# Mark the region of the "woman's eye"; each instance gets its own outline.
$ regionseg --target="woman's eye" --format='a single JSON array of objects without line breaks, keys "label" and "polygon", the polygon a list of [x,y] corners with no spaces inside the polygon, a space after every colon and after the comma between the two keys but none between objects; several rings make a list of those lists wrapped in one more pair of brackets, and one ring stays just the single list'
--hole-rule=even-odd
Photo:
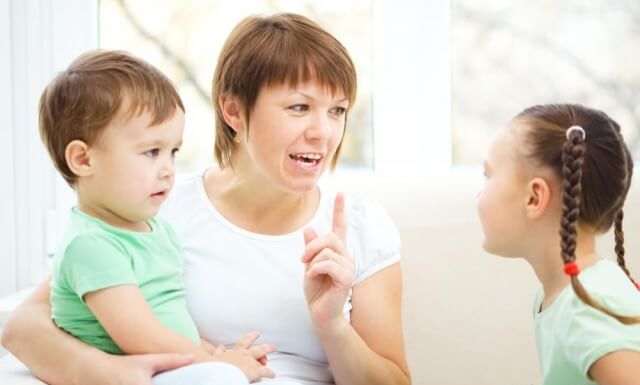
[{"label": "woman's eye", "polygon": [[300,112],[305,112],[309,110],[309,106],[305,104],[297,104],[289,107],[287,108],[295,112],[302,113]]},{"label": "woman's eye", "polygon": [[157,157],[158,156],[160,151],[158,148],[155,148],[144,152],[143,154],[146,156],[153,158]]},{"label": "woman's eye", "polygon": [[331,112],[336,116],[342,116],[346,113],[347,109],[344,107],[334,107]]}]

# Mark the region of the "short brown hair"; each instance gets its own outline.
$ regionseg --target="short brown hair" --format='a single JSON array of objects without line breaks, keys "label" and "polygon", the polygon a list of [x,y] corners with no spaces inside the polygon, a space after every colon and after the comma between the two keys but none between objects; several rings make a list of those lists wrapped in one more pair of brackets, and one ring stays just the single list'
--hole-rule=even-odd
[{"label": "short brown hair", "polygon": [[39,105],[39,129],[40,135],[57,169],[71,187],[75,184],[77,177],[68,167],[65,157],[66,146],[74,140],[80,140],[90,145],[96,141],[103,130],[121,111],[127,119],[147,110],[152,116],[152,126],[161,123],[172,116],[177,107],[184,111],[183,104],[176,90],[167,77],[151,65],[122,51],[111,51],[95,50],[83,54],[73,61],[67,69],[56,76],[43,91]]},{"label": "short brown hair", "polygon": [[[287,83],[294,87],[313,78],[332,92],[340,91],[344,93],[351,106],[355,100],[357,84],[355,67],[346,49],[338,40],[315,23],[304,16],[293,14],[278,14],[268,17],[251,16],[241,21],[230,34],[220,54],[214,76],[212,90],[212,99],[216,114],[216,127],[215,156],[221,169],[230,165],[232,152],[235,146],[234,140],[235,132],[224,120],[219,101],[221,95],[231,95],[237,97],[242,104],[247,119],[263,86]],[[331,166],[335,166],[340,149],[339,145]]]}]

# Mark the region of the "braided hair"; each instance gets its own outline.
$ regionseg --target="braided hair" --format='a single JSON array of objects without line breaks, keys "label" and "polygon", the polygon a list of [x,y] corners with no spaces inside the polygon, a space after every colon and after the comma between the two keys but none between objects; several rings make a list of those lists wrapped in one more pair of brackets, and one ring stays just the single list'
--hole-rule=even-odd
[{"label": "braided hair", "polygon": [[579,271],[576,264],[577,228],[579,223],[587,224],[604,233],[614,225],[615,239],[615,250],[618,264],[633,284],[640,289],[632,277],[626,265],[625,257],[623,223],[623,205],[630,187],[633,170],[633,160],[621,134],[619,125],[603,112],[578,105],[564,104],[535,106],[522,111],[515,119],[525,122],[532,129],[527,131],[527,141],[531,146],[531,157],[543,165],[551,167],[562,179],[562,214],[560,226],[561,256],[565,266],[565,272],[570,275],[572,288],[576,294],[584,303],[617,319],[624,324],[640,323],[640,317],[620,315],[606,308],[591,297],[579,280]]}]

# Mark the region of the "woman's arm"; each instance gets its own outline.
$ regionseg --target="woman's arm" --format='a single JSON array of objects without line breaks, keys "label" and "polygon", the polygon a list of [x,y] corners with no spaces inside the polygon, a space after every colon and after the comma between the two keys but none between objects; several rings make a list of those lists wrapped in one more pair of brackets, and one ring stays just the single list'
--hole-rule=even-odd
[{"label": "woman's arm", "polygon": [[404,351],[404,341],[402,329],[401,310],[402,285],[400,264],[398,263],[377,273],[354,288],[352,298],[351,325],[345,319],[324,330],[317,330],[325,350],[337,385],[372,385],[411,384],[410,377]]},{"label": "woman's arm", "polygon": [[595,362],[589,370],[589,374],[594,381],[600,385],[623,385],[636,383],[640,377],[640,352],[632,351],[617,351],[606,355]]},{"label": "woman's arm", "polygon": [[177,354],[120,357],[111,356],[83,343],[60,330],[51,322],[51,311],[49,303],[49,279],[38,286],[32,295],[15,310],[5,326],[2,336],[2,345],[15,356],[27,365],[38,378],[51,385],[78,385],[90,383],[97,385],[125,384],[130,385],[150,384],[150,379],[156,372],[173,369],[191,363],[193,358]]},{"label": "woman's arm", "polygon": [[79,342],[61,331],[51,322],[51,311],[49,303],[49,280],[39,285],[31,296],[13,312],[3,331],[2,340],[2,345],[15,356],[27,365],[37,377],[50,384],[76,384],[74,377],[81,365],[80,358],[89,355],[96,355],[99,362],[99,351]]},{"label": "woman's arm", "polygon": [[333,231],[321,238],[310,228],[303,233],[306,246],[302,260],[305,265],[305,294],[314,326],[324,348],[337,385],[408,385],[411,381],[405,357],[401,317],[402,277],[399,262],[373,275],[352,289],[351,324],[343,317],[343,308],[355,278],[355,266],[353,258],[345,247],[347,228],[343,194],[338,194],[335,199],[333,218]]}]

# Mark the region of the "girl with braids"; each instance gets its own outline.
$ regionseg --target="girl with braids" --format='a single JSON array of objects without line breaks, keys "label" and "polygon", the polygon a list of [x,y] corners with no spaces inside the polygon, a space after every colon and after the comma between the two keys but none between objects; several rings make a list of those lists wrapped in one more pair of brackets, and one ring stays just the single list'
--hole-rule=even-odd
[{"label": "girl with braids", "polygon": [[[496,255],[524,258],[533,268],[542,285],[542,290],[535,300],[534,314],[537,344],[545,385],[618,384],[640,384],[640,287],[631,276],[625,262],[623,226],[623,207],[631,182],[633,162],[617,123],[604,113],[578,105],[561,104],[534,106],[518,114],[494,142],[485,163],[486,184],[478,200],[478,211],[485,236],[484,249]],[[596,256],[595,241],[597,236],[610,230],[613,225],[615,232],[617,263]]]}]

